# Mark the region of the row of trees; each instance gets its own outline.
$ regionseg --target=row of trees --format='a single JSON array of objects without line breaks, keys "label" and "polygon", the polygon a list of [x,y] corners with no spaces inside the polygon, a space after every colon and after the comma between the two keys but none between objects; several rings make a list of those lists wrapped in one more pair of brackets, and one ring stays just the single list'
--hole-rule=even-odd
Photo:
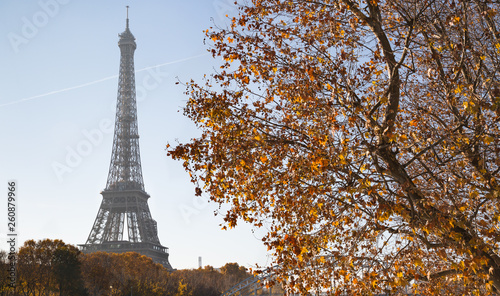
[{"label": "row of trees", "polygon": [[170,272],[160,265],[155,263],[149,258],[133,252],[120,254],[99,252],[88,254],[81,253],[76,247],[66,244],[60,240],[45,239],[40,241],[28,240],[19,250],[17,257],[17,281],[15,289],[10,287],[10,280],[7,267],[9,263],[5,252],[0,253],[0,295],[44,296],[53,295],[81,296],[85,295],[94,296],[100,295],[187,296],[216,296],[246,278],[251,276],[245,267],[240,266],[236,263],[229,263],[217,270],[210,266],[194,270],[178,270]]}]

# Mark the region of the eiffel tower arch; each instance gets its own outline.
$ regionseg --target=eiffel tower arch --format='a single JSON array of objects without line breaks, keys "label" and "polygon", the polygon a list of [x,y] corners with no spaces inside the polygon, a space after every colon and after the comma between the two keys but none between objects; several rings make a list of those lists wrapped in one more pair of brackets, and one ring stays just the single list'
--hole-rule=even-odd
[{"label": "eiffel tower arch", "polygon": [[103,199],[91,231],[85,244],[79,246],[83,253],[90,253],[100,251],[115,253],[120,253],[133,251],[152,258],[154,262],[159,263],[168,269],[172,270],[169,260],[168,248],[161,245],[158,237],[156,221],[152,218],[148,204],[149,195],[145,192],[144,187],[140,157],[139,143],[134,65],[134,52],[136,48],[135,38],[130,31],[127,6],[126,30],[120,34],[118,44],[121,52],[117,100],[114,135],[111,160],[105,189],[101,192]]}]

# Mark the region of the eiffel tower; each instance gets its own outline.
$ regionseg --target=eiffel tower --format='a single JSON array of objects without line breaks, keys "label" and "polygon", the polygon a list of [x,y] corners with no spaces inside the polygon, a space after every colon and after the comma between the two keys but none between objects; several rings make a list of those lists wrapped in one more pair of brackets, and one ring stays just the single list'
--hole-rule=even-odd
[{"label": "eiffel tower", "polygon": [[[152,258],[154,262],[162,264],[166,269],[173,270],[168,260],[169,255],[167,247],[162,246],[158,238],[156,221],[152,218],[147,201],[150,195],[145,192],[144,188],[140,158],[135,85],[134,62],[133,54],[136,48],[135,38],[130,31],[127,6],[126,30],[120,34],[118,44],[121,53],[118,92],[113,145],[110,165],[106,188],[101,192],[103,199],[92,229],[85,244],[80,246],[83,253],[90,253],[100,251],[113,253],[136,252]],[[127,238],[124,238],[124,229],[127,229]]]}]

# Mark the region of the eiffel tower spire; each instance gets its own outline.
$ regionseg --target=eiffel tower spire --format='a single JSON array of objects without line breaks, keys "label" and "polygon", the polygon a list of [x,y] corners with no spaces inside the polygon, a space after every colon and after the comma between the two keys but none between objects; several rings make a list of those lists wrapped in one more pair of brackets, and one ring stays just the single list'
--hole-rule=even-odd
[{"label": "eiffel tower spire", "polygon": [[[126,30],[120,34],[118,43],[121,53],[114,136],[110,166],[105,189],[101,192],[103,199],[92,229],[85,245],[80,245],[84,253],[100,251],[120,253],[134,251],[150,257],[167,268],[172,269],[168,260],[168,248],[161,245],[158,238],[156,221],[152,219],[147,201],[150,196],[144,191],[144,185],[140,157],[135,85],[134,60],[134,54],[136,47],[135,38],[129,28],[128,9],[127,5]],[[125,220],[127,225],[127,238],[124,238]]]},{"label": "eiffel tower spire", "polygon": [[135,38],[129,30],[128,7],[127,8],[127,23],[125,31],[119,35],[120,38],[118,43],[121,53],[117,104],[116,109],[116,115],[114,139],[110,167],[106,186],[106,190],[111,190],[120,188],[125,189],[137,189],[144,190],[140,158],[138,129],[137,122],[137,115],[135,85],[134,61],[133,57],[136,47]]}]

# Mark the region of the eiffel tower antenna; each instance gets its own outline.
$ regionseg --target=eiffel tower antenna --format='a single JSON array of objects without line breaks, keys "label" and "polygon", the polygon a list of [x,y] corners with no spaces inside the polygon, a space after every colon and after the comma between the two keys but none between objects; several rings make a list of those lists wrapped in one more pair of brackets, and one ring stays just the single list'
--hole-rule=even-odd
[{"label": "eiffel tower antenna", "polygon": [[[134,52],[136,48],[135,38],[129,30],[128,5],[127,9],[126,30],[120,34],[118,45],[121,52],[114,136],[109,172],[105,189],[101,192],[103,199],[91,231],[85,244],[80,246],[84,254],[99,251],[118,253],[134,251],[151,258],[171,271],[172,268],[168,260],[168,248],[162,246],[158,238],[156,221],[152,218],[147,201],[150,196],[145,192],[140,158],[134,66]],[[125,220],[126,218],[127,238],[123,236]]]},{"label": "eiffel tower antenna", "polygon": [[126,16],[127,14],[126,21],[126,28],[130,27],[129,26],[129,6],[126,6]]}]

